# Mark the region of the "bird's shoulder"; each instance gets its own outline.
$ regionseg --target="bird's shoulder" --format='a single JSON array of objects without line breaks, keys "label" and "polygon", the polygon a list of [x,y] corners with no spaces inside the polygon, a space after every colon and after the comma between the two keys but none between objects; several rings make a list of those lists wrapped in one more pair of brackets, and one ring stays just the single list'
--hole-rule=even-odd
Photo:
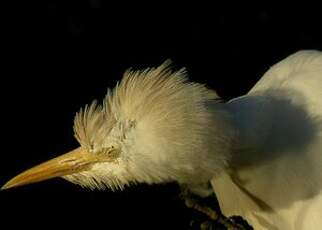
[{"label": "bird's shoulder", "polygon": [[295,83],[300,82],[302,87],[306,87],[305,86],[304,82],[308,81],[310,85],[312,84],[322,85],[322,52],[315,50],[303,50],[295,53],[287,57],[281,61],[274,65],[269,68],[269,69],[255,85],[250,91],[249,94],[273,88],[288,87],[293,87],[292,84]]}]

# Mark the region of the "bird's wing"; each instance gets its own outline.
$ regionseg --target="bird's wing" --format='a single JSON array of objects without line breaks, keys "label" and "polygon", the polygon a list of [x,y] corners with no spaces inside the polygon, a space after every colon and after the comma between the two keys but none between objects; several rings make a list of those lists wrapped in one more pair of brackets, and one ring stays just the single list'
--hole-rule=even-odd
[{"label": "bird's wing", "polygon": [[[322,93],[321,87],[322,83],[322,76],[320,75],[322,70],[322,52],[314,50],[302,50],[304,51],[299,51],[276,64],[271,67],[249,92],[250,95],[256,92],[274,88],[289,87],[291,82],[298,81],[311,81],[308,86],[311,88],[319,87],[319,92]],[[314,77],[311,75],[317,73]],[[303,88],[305,86],[302,84]]]},{"label": "bird's wing", "polygon": [[247,95],[231,100],[228,105],[235,117],[235,121],[241,132],[241,146],[236,150],[237,158],[235,163],[236,171],[232,174],[235,179],[230,176],[224,176],[216,178],[212,181],[215,191],[222,206],[225,215],[244,215],[256,229],[285,229],[289,230],[302,229],[314,229],[322,224],[322,74],[322,53],[318,51],[300,51],[290,56],[272,67],[262,78]]}]

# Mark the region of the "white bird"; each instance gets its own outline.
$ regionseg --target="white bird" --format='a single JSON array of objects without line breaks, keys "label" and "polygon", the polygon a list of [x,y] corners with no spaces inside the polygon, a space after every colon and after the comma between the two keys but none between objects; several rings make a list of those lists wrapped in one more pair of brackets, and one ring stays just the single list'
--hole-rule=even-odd
[{"label": "white bird", "polygon": [[255,229],[314,230],[322,227],[322,53],[318,51],[299,51],[269,69],[269,70],[248,94],[225,103],[221,102],[215,91],[208,89],[203,85],[187,81],[186,70],[172,71],[167,61],[157,68],[152,68],[141,71],[127,71],[122,80],[113,90],[109,90],[102,106],[94,102],[76,114],[74,125],[75,136],[81,147],[26,171],[15,177],[4,185],[3,189],[14,187],[56,177],[62,177],[69,181],[91,189],[98,188],[122,189],[132,183],[159,183],[175,181],[189,188],[193,192],[205,197],[210,192],[207,186],[210,180],[222,211],[226,216],[237,215],[243,216]]}]

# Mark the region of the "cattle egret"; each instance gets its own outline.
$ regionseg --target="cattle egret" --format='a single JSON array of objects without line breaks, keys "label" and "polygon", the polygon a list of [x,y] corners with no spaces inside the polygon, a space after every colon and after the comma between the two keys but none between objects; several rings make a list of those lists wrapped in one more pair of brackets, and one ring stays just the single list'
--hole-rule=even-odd
[{"label": "cattle egret", "polygon": [[187,81],[186,70],[171,71],[169,60],[157,68],[150,68],[143,71],[126,71],[122,80],[113,90],[109,90],[101,106],[96,101],[77,112],[74,122],[74,133],[81,146],[66,154],[32,168],[15,177],[5,184],[2,190],[60,176],[69,181],[91,189],[98,188],[122,189],[132,183],[159,183],[175,181],[201,196],[209,195],[209,181],[219,201],[222,212],[227,216],[237,215],[242,216],[256,229],[274,229],[293,230],[300,229],[315,230],[322,227],[322,52],[310,50],[297,52],[270,68],[249,93],[225,103],[221,102],[215,91],[208,89],[204,85]]}]

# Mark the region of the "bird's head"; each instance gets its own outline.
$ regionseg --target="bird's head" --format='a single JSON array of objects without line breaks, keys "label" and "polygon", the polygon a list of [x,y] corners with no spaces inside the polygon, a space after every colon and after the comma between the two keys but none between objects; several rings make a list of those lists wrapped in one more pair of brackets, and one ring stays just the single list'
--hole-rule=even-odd
[{"label": "bird's head", "polygon": [[225,130],[227,128],[220,109],[216,109],[218,104],[216,93],[200,84],[187,82],[185,68],[178,71],[173,71],[168,67],[171,62],[167,61],[157,68],[152,68],[141,71],[126,71],[122,80],[113,90],[108,90],[107,95],[101,106],[95,101],[81,110],[75,115],[74,126],[75,136],[80,144],[79,148],[30,169],[18,175],[5,184],[2,188],[9,188],[36,182],[56,177],[62,177],[81,186],[92,188],[103,188],[107,187],[113,189],[122,188],[126,185],[137,182],[156,183],[175,181],[186,183],[207,180],[213,175],[225,167],[229,157],[227,148],[229,140]]}]

